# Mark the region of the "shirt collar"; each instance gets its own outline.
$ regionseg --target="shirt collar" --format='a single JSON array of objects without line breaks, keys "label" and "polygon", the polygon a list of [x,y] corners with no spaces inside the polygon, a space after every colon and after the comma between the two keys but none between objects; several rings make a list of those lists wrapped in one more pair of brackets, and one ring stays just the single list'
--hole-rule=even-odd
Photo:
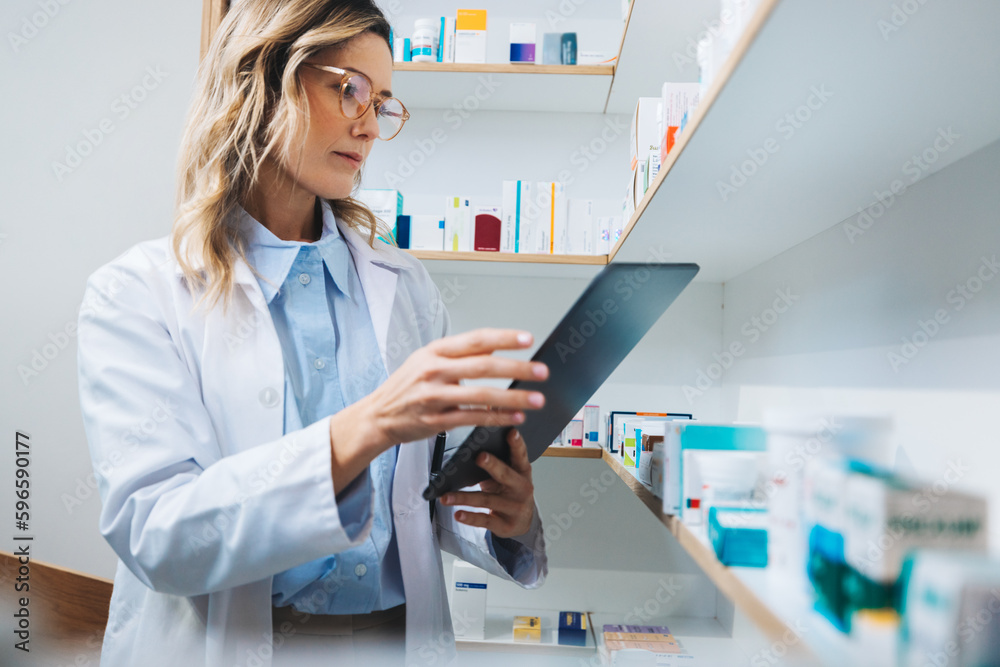
[{"label": "shirt collar", "polygon": [[239,205],[237,210],[248,244],[248,256],[254,267],[267,281],[259,281],[266,301],[269,305],[278,289],[283,283],[302,246],[314,246],[320,254],[337,288],[350,298],[354,298],[348,283],[349,262],[353,261],[349,249],[338,229],[336,218],[327,200],[320,198],[323,225],[320,239],[314,242],[293,241],[280,239]]}]

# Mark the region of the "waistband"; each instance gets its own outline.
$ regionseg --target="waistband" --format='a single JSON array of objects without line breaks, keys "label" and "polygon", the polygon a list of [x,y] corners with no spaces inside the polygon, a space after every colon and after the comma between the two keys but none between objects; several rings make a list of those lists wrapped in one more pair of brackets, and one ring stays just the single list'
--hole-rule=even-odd
[{"label": "waistband", "polygon": [[[365,614],[330,615],[324,614],[311,614],[297,610],[292,606],[272,607],[272,626],[275,631],[328,635],[351,635],[355,631],[363,630],[405,619],[405,603],[386,610],[380,610]],[[282,629],[281,625],[286,624],[290,625]]]}]

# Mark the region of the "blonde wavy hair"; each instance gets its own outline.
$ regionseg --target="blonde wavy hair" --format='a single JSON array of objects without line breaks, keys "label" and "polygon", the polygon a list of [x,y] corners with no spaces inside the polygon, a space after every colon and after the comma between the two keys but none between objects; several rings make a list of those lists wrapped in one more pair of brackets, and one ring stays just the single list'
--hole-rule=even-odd
[{"label": "blonde wavy hair", "polygon": [[[240,233],[234,211],[258,183],[260,165],[267,156],[288,165],[294,141],[303,146],[309,121],[308,99],[297,73],[302,63],[325,48],[338,46],[358,35],[370,31],[384,38],[391,54],[391,29],[385,17],[371,0],[234,0],[202,61],[179,152],[176,209],[171,236],[173,251],[190,286],[205,290],[195,309],[207,300],[213,306],[222,297],[227,310],[234,284],[234,266],[238,256],[247,261],[247,240]],[[377,236],[392,240],[392,232],[363,204],[350,196],[328,201],[334,213],[354,230],[367,234],[369,245],[374,247]],[[204,264],[204,276],[192,266],[187,252],[199,253]],[[354,193],[361,184],[361,171],[354,178]],[[255,274],[261,275],[246,261]]]}]

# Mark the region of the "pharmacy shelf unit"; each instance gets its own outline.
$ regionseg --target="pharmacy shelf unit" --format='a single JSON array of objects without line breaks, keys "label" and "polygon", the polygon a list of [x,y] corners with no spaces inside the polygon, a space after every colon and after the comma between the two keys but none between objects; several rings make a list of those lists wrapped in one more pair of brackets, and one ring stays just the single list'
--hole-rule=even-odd
[{"label": "pharmacy shelf unit", "polygon": [[[915,182],[1000,138],[1000,87],[988,84],[1000,69],[1000,42],[995,31],[1000,22],[1000,4],[977,0],[923,5],[905,21],[891,17],[892,7],[860,0],[826,3],[763,1],[736,46],[610,254],[612,260],[645,261],[651,247],[666,250],[673,260],[701,264],[700,280],[724,282],[839,223],[853,221],[865,207],[889,206]],[[630,58],[634,30],[629,27],[615,79],[629,78],[628,68],[641,68],[650,49]],[[656,0],[635,0],[631,24]]]},{"label": "pharmacy shelf unit", "polygon": [[394,64],[393,94],[412,109],[462,109],[465,113],[480,110],[601,113],[615,72],[613,65],[568,65],[424,63],[398,62]]},{"label": "pharmacy shelf unit", "polygon": [[703,526],[689,526],[675,516],[662,512],[662,499],[655,496],[651,488],[636,477],[635,469],[625,467],[619,458],[606,450],[602,450],[602,459],[667,529],[723,594],[754,623],[767,638],[787,649],[791,658],[806,664],[818,664],[821,655],[824,664],[865,666],[894,664],[892,643],[862,642],[855,637],[842,634],[813,608],[811,596],[772,576],[767,568],[727,567],[720,562],[709,542]]}]

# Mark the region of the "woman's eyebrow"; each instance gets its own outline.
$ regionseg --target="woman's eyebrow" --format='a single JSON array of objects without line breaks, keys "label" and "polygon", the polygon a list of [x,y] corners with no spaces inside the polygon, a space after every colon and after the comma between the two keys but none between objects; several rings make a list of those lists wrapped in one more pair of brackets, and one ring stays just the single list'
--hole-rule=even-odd
[{"label": "woman's eyebrow", "polygon": [[[371,76],[359,69],[345,66],[342,69],[359,73],[363,74],[371,80]],[[392,97],[392,94],[390,90],[383,89],[379,94],[385,97]]]}]

